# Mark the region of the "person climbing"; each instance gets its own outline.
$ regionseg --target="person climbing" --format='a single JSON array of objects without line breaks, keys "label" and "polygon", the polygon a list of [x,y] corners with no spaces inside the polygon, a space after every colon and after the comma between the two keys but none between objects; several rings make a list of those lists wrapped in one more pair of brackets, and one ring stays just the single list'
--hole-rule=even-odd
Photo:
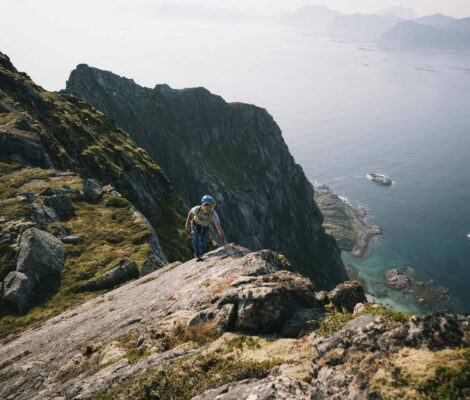
[{"label": "person climbing", "polygon": [[194,253],[197,261],[202,261],[202,256],[206,250],[206,245],[212,221],[214,223],[220,238],[223,242],[225,247],[226,244],[224,232],[221,226],[219,217],[216,211],[214,210],[216,203],[215,199],[209,195],[204,195],[201,200],[201,205],[191,208],[186,219],[185,226],[186,231],[191,231]]}]

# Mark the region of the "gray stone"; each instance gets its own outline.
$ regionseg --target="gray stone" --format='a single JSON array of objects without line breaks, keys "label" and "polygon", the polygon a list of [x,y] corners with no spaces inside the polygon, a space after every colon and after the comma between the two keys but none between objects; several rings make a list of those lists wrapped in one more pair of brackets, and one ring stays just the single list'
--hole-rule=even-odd
[{"label": "gray stone", "polygon": [[34,194],[31,192],[16,192],[9,196],[11,198],[18,197],[22,197],[30,204],[34,202],[35,198]]},{"label": "gray stone", "polygon": [[91,202],[98,202],[102,198],[103,192],[102,186],[101,183],[94,179],[86,179],[83,183],[83,191],[86,199]]},{"label": "gray stone", "polygon": [[44,204],[49,207],[51,207],[55,211],[60,220],[65,220],[75,215],[75,210],[73,206],[72,202],[69,196],[65,195],[59,195],[55,196],[49,197],[44,200]]},{"label": "gray stone", "polygon": [[293,316],[286,321],[281,331],[281,335],[286,337],[297,338],[305,335],[319,328],[319,321],[325,314],[325,310],[322,308],[313,308],[311,309],[297,310],[293,315]]},{"label": "gray stone", "polygon": [[56,212],[51,208],[45,205],[42,205],[38,203],[34,202],[32,205],[32,216],[37,226],[41,228],[47,223],[58,219]]},{"label": "gray stone", "polygon": [[59,274],[65,261],[65,249],[63,244],[54,236],[44,231],[34,228],[30,228],[23,233],[20,240],[20,246],[17,264],[17,270],[28,275],[33,275],[38,279],[43,276]]},{"label": "gray stone", "polygon": [[415,282],[415,272],[412,268],[406,267],[396,267],[398,268],[389,269],[386,274],[386,285],[396,290],[404,290],[409,289],[410,285]]},{"label": "gray stone", "polygon": [[39,193],[39,195],[44,196],[54,196],[56,193],[54,189],[50,187],[48,187],[44,189]]},{"label": "gray stone", "polygon": [[6,244],[11,243],[11,242],[13,238],[11,234],[12,233],[6,232],[0,232],[0,244]]},{"label": "gray stone", "polygon": [[62,238],[62,242],[64,243],[73,244],[77,244],[82,243],[84,239],[82,235],[70,235]]},{"label": "gray stone", "polygon": [[359,303],[366,303],[367,301],[363,287],[359,281],[349,281],[337,285],[335,289],[331,290],[328,294],[328,298],[339,311],[344,312],[352,313],[356,304]]},{"label": "gray stone", "polygon": [[362,312],[366,309],[364,304],[362,303],[357,303],[354,308],[353,313],[353,314],[357,314]]},{"label": "gray stone", "polygon": [[280,376],[278,377],[270,377],[263,379],[248,379],[236,382],[226,384],[216,389],[210,389],[192,399],[193,400],[250,400],[290,400],[294,399],[301,400],[308,400],[312,399],[312,393],[310,385],[287,376]]},{"label": "gray stone", "polygon": [[109,289],[128,281],[128,280],[137,278],[139,275],[138,267],[135,261],[131,261],[124,259],[119,262],[117,266],[104,274],[100,277],[91,281],[87,282],[79,287],[79,290],[86,291],[92,291],[96,290]]},{"label": "gray stone", "polygon": [[21,272],[15,271],[8,274],[4,280],[3,299],[14,306],[18,312],[23,313],[27,308],[30,302],[30,298],[34,288],[35,284],[34,278],[31,277]]},{"label": "gray stone", "polygon": [[290,318],[295,311],[306,308],[320,307],[321,306],[315,298],[313,285],[309,279],[286,271],[276,271],[267,275],[244,277],[233,283],[231,288],[221,296],[219,305],[230,303],[237,305],[237,315],[234,330],[252,334],[280,332],[286,320]]}]

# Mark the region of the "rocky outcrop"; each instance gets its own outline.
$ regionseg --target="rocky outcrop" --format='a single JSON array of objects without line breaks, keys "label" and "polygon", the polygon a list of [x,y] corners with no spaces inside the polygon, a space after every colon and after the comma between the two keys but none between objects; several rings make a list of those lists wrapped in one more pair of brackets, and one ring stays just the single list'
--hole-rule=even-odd
[{"label": "rocky outcrop", "polygon": [[65,252],[64,245],[56,238],[52,235],[36,228],[31,228],[24,232],[21,238],[18,258],[17,263],[17,270],[33,277],[38,280],[45,276],[59,274],[65,261]]},{"label": "rocky outcrop", "polygon": [[454,300],[450,290],[437,284],[433,279],[418,279],[416,271],[412,268],[408,267],[397,267],[388,270],[386,274],[385,285],[392,290],[400,292],[405,296],[411,297],[417,305],[423,307],[427,310],[432,311],[451,311],[454,307],[453,302]]},{"label": "rocky outcrop", "polygon": [[[350,395],[358,397],[392,398],[386,390],[399,389],[398,399],[414,393],[406,364],[421,363],[434,372],[425,378],[433,380],[436,365],[462,367],[470,333],[470,320],[467,316],[445,315],[426,315],[407,319],[380,308],[369,307],[356,316],[326,311],[308,279],[292,272],[282,256],[272,251],[251,252],[237,245],[208,252],[206,260],[171,264],[51,319],[4,344],[0,349],[0,397],[7,399],[48,399],[54,396],[81,399],[93,396],[108,398],[133,395],[142,397],[154,395],[188,399],[198,395],[203,399],[252,397],[263,398],[346,398]],[[344,325],[328,336],[322,333],[323,317],[329,320],[336,318]],[[189,387],[183,383],[189,379],[192,383]],[[266,336],[253,334],[270,333]]]},{"label": "rocky outcrop", "polygon": [[328,186],[324,185],[316,185],[314,198],[324,217],[324,225],[326,232],[334,236],[342,251],[349,251],[353,257],[361,258],[366,255],[370,240],[383,235],[383,230],[378,226],[367,222],[367,209],[363,206],[354,207],[345,200],[332,192]]},{"label": "rocky outcrop", "polygon": [[[216,329],[215,322],[223,319],[224,315],[231,314],[232,323],[225,325],[223,329],[245,332],[280,332],[285,324],[295,316],[295,311],[308,310],[318,306],[312,286],[308,279],[290,271],[280,269],[286,267],[285,260],[279,254],[268,251],[251,253],[246,249],[233,246],[227,249],[221,248],[209,253],[207,259],[199,263],[192,261],[182,264],[170,265],[63,314],[47,321],[38,329],[25,333],[18,338],[0,348],[0,364],[8,366],[0,370],[0,380],[4,383],[0,389],[0,398],[26,398],[32,395],[39,399],[57,395],[76,398],[83,398],[101,388],[108,388],[144,368],[150,368],[162,362],[163,353],[156,353],[141,364],[129,365],[122,354],[109,367],[113,373],[91,375],[86,369],[76,374],[66,374],[65,365],[74,365],[72,359],[78,356],[78,349],[92,338],[96,348],[108,348],[113,340],[132,331],[150,348],[161,346],[158,338],[170,336],[175,327],[186,326],[190,329],[208,324]],[[23,366],[35,362],[35,368],[23,370]],[[307,319],[320,318],[320,314],[310,314]],[[57,371],[62,369],[64,376],[57,380]],[[27,345],[28,354],[22,354]]]},{"label": "rocky outcrop", "polygon": [[4,280],[4,287],[3,300],[12,305],[20,313],[24,313],[31,304],[34,287],[44,278],[50,276],[59,276],[65,260],[65,252],[64,245],[56,238],[52,235],[36,228],[30,228],[23,233],[19,245],[19,253],[17,262],[16,271],[9,273]]},{"label": "rocky outcrop", "polygon": [[328,293],[327,297],[331,303],[335,306],[337,310],[346,313],[352,313],[357,303],[363,303],[367,302],[365,295],[364,289],[361,284],[357,281],[349,281],[344,283],[337,285],[337,287]]},{"label": "rocky outcrop", "polygon": [[86,199],[91,202],[97,202],[102,198],[103,192],[102,186],[97,180],[93,179],[88,179],[84,181],[83,186],[83,191]]},{"label": "rocky outcrop", "polygon": [[72,202],[69,196],[65,195],[59,195],[55,196],[48,197],[44,199],[44,205],[54,210],[55,214],[60,218],[58,219],[64,220],[68,219],[75,214],[75,210],[73,206]]},{"label": "rocky outcrop", "polygon": [[282,376],[280,377],[271,377],[260,380],[258,379],[249,379],[224,385],[216,389],[209,390],[200,395],[193,398],[192,400],[230,400],[243,399],[270,400],[274,399],[279,400],[288,400],[292,399],[303,400],[308,400],[312,399],[312,391],[309,385],[303,382],[287,377]]},{"label": "rocky outcrop", "polygon": [[212,193],[217,199],[217,208],[229,239],[252,249],[271,248],[284,254],[300,272],[314,278],[319,287],[330,289],[347,278],[335,240],[323,232],[321,214],[313,200],[314,192],[301,167],[295,163],[282,137],[281,131],[273,119],[264,109],[248,104],[230,103],[202,88],[175,90],[166,85],[158,85],[153,89],[143,88],[131,80],[80,64],[70,75],[65,92],[77,94],[118,123],[129,132],[138,144],[147,150],[155,161],[164,168],[178,193],[188,207],[198,202],[201,193]]},{"label": "rocky outcrop", "polygon": [[[319,337],[313,342],[320,356],[314,360],[312,375],[313,398],[418,398],[435,390],[432,386],[426,386],[426,381],[432,381],[433,375],[439,364],[439,358],[458,357],[461,353],[461,348],[469,346],[468,337],[469,321],[468,317],[459,318],[454,315],[436,315],[415,316],[407,323],[403,324],[383,317],[371,315],[363,315],[346,324],[344,328],[329,338]],[[448,366],[444,359],[440,359],[441,367]],[[465,363],[465,355],[460,358]]]},{"label": "rocky outcrop", "polygon": [[27,308],[30,304],[31,297],[36,282],[34,278],[26,275],[25,273],[15,271],[8,274],[4,280],[3,285],[3,300],[15,306],[19,313],[24,313]]},{"label": "rocky outcrop", "polygon": [[382,174],[374,173],[369,173],[368,175],[367,173],[367,178],[380,185],[385,186],[391,186],[393,182],[392,183],[392,179],[388,176]]}]

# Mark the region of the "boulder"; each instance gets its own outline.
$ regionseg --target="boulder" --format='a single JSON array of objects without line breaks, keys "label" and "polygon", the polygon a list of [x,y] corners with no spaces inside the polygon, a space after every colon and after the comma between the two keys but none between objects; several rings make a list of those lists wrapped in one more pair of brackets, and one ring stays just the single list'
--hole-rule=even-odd
[{"label": "boulder", "polygon": [[22,272],[28,275],[33,275],[38,280],[43,276],[59,274],[63,266],[65,259],[65,249],[63,244],[54,236],[46,232],[36,228],[30,228],[25,231],[21,237],[19,247],[19,253],[17,263],[17,271]]},{"label": "boulder", "polygon": [[411,285],[415,282],[415,272],[412,268],[406,267],[396,267],[398,268],[389,269],[386,274],[386,285],[396,290],[405,290],[409,289]]},{"label": "boulder", "polygon": [[48,206],[39,204],[40,203],[32,202],[32,216],[37,226],[40,227],[44,226],[48,222],[57,220],[58,216],[54,210]]},{"label": "boulder", "polygon": [[139,275],[138,267],[135,261],[131,261],[124,259],[120,260],[116,267],[107,272],[99,278],[92,280],[86,283],[79,287],[79,290],[84,291],[92,291],[97,290],[108,289],[112,288],[117,285],[121,284],[128,281],[128,280],[137,278]]},{"label": "boulder", "polygon": [[245,276],[232,283],[230,288],[222,294],[219,303],[219,307],[228,304],[235,304],[237,311],[233,330],[252,334],[280,332],[285,322],[292,317],[295,311],[310,308],[321,307],[315,296],[312,282],[308,278],[286,271],[277,271],[268,275],[254,276]]},{"label": "boulder", "polygon": [[262,379],[248,379],[236,382],[226,384],[216,389],[211,389],[206,391],[200,395],[193,397],[193,400],[233,400],[237,399],[256,400],[289,399],[306,400],[313,399],[310,385],[287,376],[279,376],[277,377],[270,377]]},{"label": "boulder", "polygon": [[69,196],[65,195],[58,195],[56,196],[52,196],[45,199],[44,201],[44,205],[53,208],[60,220],[65,220],[75,215],[75,210],[73,206],[72,202]]},{"label": "boulder", "polygon": [[33,291],[35,284],[34,278],[21,272],[15,271],[8,274],[4,280],[3,287],[4,285],[3,294],[3,300],[13,305],[20,313],[24,313],[30,302],[31,295]]},{"label": "boulder", "polygon": [[332,290],[328,293],[328,298],[332,304],[336,307],[338,311],[352,313],[356,304],[359,303],[366,303],[367,301],[363,287],[359,281],[347,281],[336,286],[336,288]]},{"label": "boulder", "polygon": [[86,199],[90,202],[98,202],[102,198],[103,192],[102,186],[101,183],[94,179],[86,179],[83,183],[83,191]]}]

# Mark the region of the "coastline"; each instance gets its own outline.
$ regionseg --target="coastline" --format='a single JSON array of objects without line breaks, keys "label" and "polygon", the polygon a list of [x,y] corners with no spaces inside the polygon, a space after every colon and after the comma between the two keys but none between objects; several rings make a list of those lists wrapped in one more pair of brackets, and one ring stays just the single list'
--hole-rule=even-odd
[{"label": "coastline", "polygon": [[323,225],[327,233],[333,235],[342,251],[347,251],[353,258],[362,258],[366,257],[370,242],[383,234],[382,228],[377,225],[367,223],[368,212],[365,206],[354,206],[347,202],[347,200],[333,193],[328,186],[322,185],[314,184],[315,195],[314,198],[324,217],[324,221]]},{"label": "coastline", "polygon": [[345,264],[349,278],[353,280],[359,280],[363,285],[369,298],[373,301],[405,312],[442,312],[455,310],[458,300],[454,297],[449,289],[440,285],[433,280],[415,276],[415,271],[411,268],[396,267],[390,266],[382,278],[370,280],[361,276],[360,269],[352,263],[356,260],[366,260],[372,249],[371,242],[383,236],[383,229],[377,225],[369,224],[367,220],[368,213],[366,206],[353,206],[344,198],[333,193],[328,186],[314,183],[315,194],[314,198],[324,217],[323,225],[327,233],[334,236],[342,252],[346,253],[351,262]]}]

